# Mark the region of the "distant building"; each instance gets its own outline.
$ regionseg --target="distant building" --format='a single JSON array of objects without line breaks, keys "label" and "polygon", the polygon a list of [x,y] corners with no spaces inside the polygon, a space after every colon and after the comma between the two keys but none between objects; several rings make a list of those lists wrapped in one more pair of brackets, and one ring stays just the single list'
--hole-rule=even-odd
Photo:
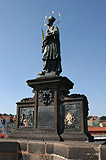
[{"label": "distant building", "polygon": [[3,126],[3,118],[0,117],[0,128],[4,127]]},{"label": "distant building", "polygon": [[93,116],[92,118],[88,120],[88,125],[92,127],[99,127],[99,120],[98,116]]},{"label": "distant building", "polygon": [[106,121],[104,122],[99,123],[99,126],[102,127],[106,127]]},{"label": "distant building", "polygon": [[8,133],[12,132],[12,129],[13,131],[16,127],[16,118],[9,116],[0,116],[0,131],[3,133]]},{"label": "distant building", "polygon": [[6,126],[9,125],[10,125],[10,117],[8,116],[0,116],[0,117],[2,120],[2,124]]},{"label": "distant building", "polygon": [[106,139],[106,127],[94,127],[88,126],[88,131],[93,137],[94,135],[94,139]]},{"label": "distant building", "polygon": [[7,138],[7,134],[3,133],[0,133],[0,138]]}]

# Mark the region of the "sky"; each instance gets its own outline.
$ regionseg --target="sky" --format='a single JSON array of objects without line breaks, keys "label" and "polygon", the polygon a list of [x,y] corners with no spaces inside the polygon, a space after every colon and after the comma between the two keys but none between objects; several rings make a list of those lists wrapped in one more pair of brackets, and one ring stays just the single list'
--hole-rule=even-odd
[{"label": "sky", "polygon": [[[53,11],[61,13],[61,20],[58,26],[60,33],[61,56],[62,60],[62,70],[61,76],[68,77],[74,84],[74,88],[69,92],[72,94],[76,93],[79,94],[83,94],[87,96],[89,104],[89,115],[98,116],[106,115],[106,48],[106,0],[0,0],[0,113],[8,113],[16,114],[16,102],[18,102],[24,98],[33,97],[32,89],[27,85],[26,80],[33,79],[37,78],[37,73],[42,71],[43,66],[41,48],[42,44],[42,40],[41,29],[43,28],[45,34],[46,29],[47,29],[44,25],[44,20],[46,15],[48,15]],[[57,21],[59,17],[58,14],[56,14]]]}]

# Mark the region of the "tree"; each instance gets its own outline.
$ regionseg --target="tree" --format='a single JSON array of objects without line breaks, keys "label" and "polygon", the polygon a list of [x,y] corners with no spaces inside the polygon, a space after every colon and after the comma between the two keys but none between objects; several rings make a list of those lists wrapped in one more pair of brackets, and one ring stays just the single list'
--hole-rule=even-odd
[{"label": "tree", "polygon": [[87,119],[88,120],[92,118],[92,116],[88,116]]},{"label": "tree", "polygon": [[102,120],[106,120],[106,116],[102,116],[98,119]]},{"label": "tree", "polygon": [[2,116],[8,116],[8,114],[4,113],[3,112]]}]

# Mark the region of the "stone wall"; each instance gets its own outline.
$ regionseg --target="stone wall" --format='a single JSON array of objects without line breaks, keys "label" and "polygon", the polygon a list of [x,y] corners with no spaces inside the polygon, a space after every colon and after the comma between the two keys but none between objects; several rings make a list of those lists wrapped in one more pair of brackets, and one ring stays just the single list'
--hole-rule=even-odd
[{"label": "stone wall", "polygon": [[36,141],[18,140],[12,140],[6,139],[8,140],[1,139],[0,142],[0,160],[65,160],[69,159],[74,160],[105,160],[106,158],[106,146],[104,142],[79,142],[75,141],[67,142],[44,142]]}]

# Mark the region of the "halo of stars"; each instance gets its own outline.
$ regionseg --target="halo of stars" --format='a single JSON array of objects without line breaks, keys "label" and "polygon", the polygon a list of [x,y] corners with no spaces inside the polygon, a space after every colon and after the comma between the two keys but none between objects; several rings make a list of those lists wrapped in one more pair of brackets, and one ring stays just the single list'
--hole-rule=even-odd
[{"label": "halo of stars", "polygon": [[59,19],[55,25],[59,24],[61,20],[61,14],[58,12],[53,11],[49,14],[46,16],[45,15],[44,24],[45,28],[47,26],[46,21],[49,15],[50,16],[52,12],[52,14],[54,14],[54,13],[58,14],[59,18]]}]

